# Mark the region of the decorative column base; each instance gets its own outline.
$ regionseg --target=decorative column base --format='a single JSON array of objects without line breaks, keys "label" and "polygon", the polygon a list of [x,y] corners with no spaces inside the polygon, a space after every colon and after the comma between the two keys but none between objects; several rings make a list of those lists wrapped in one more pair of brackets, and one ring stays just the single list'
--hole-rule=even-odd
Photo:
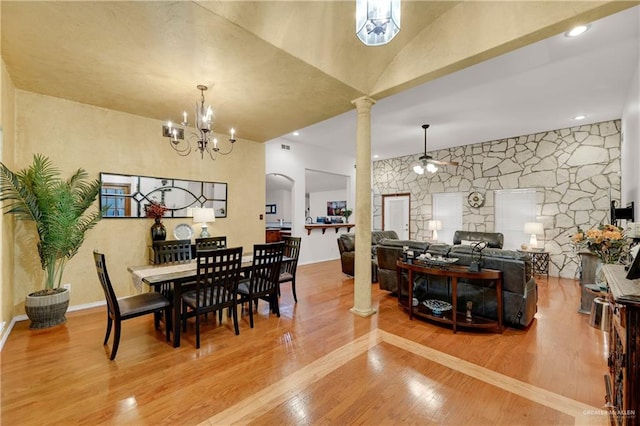
[{"label": "decorative column base", "polygon": [[377,310],[372,308],[371,309],[363,310],[358,309],[354,307],[350,309],[350,312],[356,315],[363,317],[368,317],[373,315],[377,313]]}]

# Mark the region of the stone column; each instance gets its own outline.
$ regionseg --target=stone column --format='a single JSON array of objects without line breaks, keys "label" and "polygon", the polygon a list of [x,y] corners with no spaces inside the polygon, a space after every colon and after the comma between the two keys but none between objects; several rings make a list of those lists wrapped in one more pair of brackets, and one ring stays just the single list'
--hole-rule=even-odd
[{"label": "stone column", "polygon": [[356,149],[356,180],[355,229],[355,266],[354,289],[354,307],[350,310],[354,314],[365,317],[376,313],[371,304],[371,232],[372,228],[371,209],[371,139],[370,116],[371,108],[376,101],[367,96],[352,101],[357,110]]}]

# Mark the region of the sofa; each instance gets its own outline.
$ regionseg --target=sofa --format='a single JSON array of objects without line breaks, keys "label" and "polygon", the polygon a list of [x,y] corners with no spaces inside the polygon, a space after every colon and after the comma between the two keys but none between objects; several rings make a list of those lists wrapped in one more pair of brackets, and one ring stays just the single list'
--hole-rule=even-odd
[{"label": "sofa", "polygon": [[[487,247],[482,252],[482,267],[503,271],[503,315],[505,323],[510,326],[521,328],[527,327],[532,321],[537,310],[537,286],[533,277],[530,259],[525,254],[515,251],[505,250],[491,246],[502,246],[503,237],[494,233],[474,233],[470,235],[463,230],[453,239],[460,244],[451,245],[450,244],[409,241],[400,242],[396,240],[389,241],[385,240],[380,241],[377,246],[379,284],[381,288],[397,294],[398,289],[396,261],[402,254],[402,247],[406,246],[419,253],[429,253],[434,256],[454,257],[458,259],[455,263],[468,266],[471,262],[472,245],[463,243],[475,241],[487,241]],[[465,306],[468,301],[472,301],[472,313],[492,319],[497,319],[497,302],[495,285],[485,286],[483,282],[475,283],[471,280],[459,279],[458,284],[457,306]],[[445,277],[419,275],[414,279],[414,296],[420,303],[428,298],[432,299],[451,300],[450,287]],[[406,294],[408,287],[407,276],[404,272],[401,276],[401,292]]]},{"label": "sofa", "polygon": [[[342,270],[343,273],[350,276],[354,276],[355,272],[355,234],[351,233],[340,234],[337,240],[340,255]],[[372,269],[372,283],[378,282],[377,252],[376,248],[379,242],[384,239],[398,239],[398,235],[395,231],[389,230],[391,231],[372,231],[371,237]]]}]

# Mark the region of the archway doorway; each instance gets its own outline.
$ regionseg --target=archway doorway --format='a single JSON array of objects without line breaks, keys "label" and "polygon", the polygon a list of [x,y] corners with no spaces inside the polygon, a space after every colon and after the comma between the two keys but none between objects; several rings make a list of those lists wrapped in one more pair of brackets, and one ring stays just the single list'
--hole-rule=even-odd
[{"label": "archway doorway", "polygon": [[292,223],[294,219],[293,208],[293,191],[294,181],[287,176],[278,173],[266,174],[266,188],[265,225],[266,229],[277,229],[280,231],[279,236],[291,235]]}]

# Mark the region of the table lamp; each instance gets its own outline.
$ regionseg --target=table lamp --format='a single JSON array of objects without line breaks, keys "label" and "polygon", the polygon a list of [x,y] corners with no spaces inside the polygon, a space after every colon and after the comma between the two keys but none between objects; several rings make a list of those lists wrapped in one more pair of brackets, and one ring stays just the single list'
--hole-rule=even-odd
[{"label": "table lamp", "polygon": [[439,220],[429,220],[428,223],[428,230],[432,230],[432,240],[436,241],[438,237],[437,233],[437,229],[438,230],[442,229],[442,222]]},{"label": "table lamp", "polygon": [[537,234],[543,235],[544,231],[543,224],[539,222],[528,222],[524,224],[524,234],[531,234],[529,245],[533,249],[537,248]]},{"label": "table lamp", "polygon": [[213,208],[193,208],[193,223],[201,223],[201,231],[200,238],[206,238],[211,236],[208,232],[208,222],[215,222],[215,212]]}]

